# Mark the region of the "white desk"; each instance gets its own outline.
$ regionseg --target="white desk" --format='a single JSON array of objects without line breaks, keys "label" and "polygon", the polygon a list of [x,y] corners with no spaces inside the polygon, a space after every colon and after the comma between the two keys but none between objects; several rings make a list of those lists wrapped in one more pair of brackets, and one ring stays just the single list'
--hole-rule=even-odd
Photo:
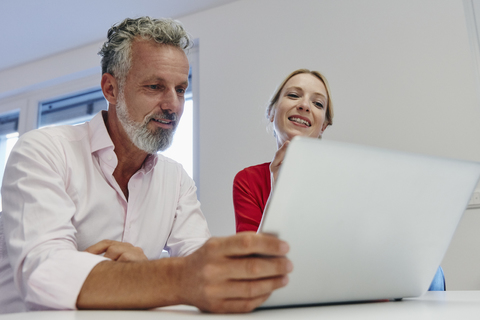
[{"label": "white desk", "polygon": [[420,298],[408,299],[398,302],[387,302],[352,304],[265,310],[255,311],[248,314],[220,315],[200,313],[195,307],[183,306],[168,307],[145,311],[48,311],[0,315],[0,320],[115,320],[144,320],[173,319],[177,320],[190,319],[291,319],[297,320],[302,319],[383,319],[406,319],[410,320],[419,319],[433,319],[437,320],[448,319],[459,319],[463,320],[480,319],[480,291],[448,291],[444,292],[429,292]]}]

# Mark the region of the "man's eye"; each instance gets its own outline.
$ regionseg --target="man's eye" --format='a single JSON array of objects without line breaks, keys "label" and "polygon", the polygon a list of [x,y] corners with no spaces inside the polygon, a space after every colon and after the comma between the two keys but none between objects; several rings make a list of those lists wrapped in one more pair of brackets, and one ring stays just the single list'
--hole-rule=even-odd
[{"label": "man's eye", "polygon": [[177,93],[180,94],[184,94],[186,90],[183,88],[179,88],[178,90],[177,88]]},{"label": "man's eye", "polygon": [[148,88],[154,90],[158,89],[158,85],[148,85]]}]

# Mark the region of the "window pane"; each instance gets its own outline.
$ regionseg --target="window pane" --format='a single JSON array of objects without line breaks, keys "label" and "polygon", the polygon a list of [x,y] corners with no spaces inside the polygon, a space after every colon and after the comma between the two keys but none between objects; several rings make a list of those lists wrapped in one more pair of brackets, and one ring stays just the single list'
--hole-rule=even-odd
[{"label": "window pane", "polygon": [[[3,177],[6,163],[13,147],[18,139],[18,123],[19,111],[7,114],[0,116],[0,181],[3,181]],[[2,211],[1,198],[0,194],[0,212]]]},{"label": "window pane", "polygon": [[185,102],[184,111],[176,131],[174,137],[171,147],[160,153],[182,164],[186,172],[193,178],[193,101],[190,95]]},{"label": "window pane", "polygon": [[107,104],[102,92],[100,89],[96,89],[70,96],[44,102],[39,105],[39,116],[38,127],[69,124],[72,125],[82,123],[89,120],[97,113],[101,110],[107,110]]}]

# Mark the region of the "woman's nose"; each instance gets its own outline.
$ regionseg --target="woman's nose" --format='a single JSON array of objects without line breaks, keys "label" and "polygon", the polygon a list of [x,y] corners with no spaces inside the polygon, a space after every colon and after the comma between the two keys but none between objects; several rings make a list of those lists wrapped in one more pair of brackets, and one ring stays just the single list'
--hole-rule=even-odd
[{"label": "woman's nose", "polygon": [[304,99],[302,99],[297,106],[297,109],[309,112],[310,111],[310,107],[308,103],[309,102]]}]

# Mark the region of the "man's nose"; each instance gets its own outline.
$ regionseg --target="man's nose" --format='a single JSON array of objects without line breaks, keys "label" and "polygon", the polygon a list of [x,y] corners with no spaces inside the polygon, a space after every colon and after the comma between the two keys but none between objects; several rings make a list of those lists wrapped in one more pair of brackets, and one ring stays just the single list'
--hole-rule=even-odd
[{"label": "man's nose", "polygon": [[160,106],[162,110],[167,111],[171,113],[177,113],[178,111],[179,106],[181,102],[179,97],[178,96],[176,91],[174,87],[173,89],[166,90],[162,96],[162,101],[160,102]]}]

